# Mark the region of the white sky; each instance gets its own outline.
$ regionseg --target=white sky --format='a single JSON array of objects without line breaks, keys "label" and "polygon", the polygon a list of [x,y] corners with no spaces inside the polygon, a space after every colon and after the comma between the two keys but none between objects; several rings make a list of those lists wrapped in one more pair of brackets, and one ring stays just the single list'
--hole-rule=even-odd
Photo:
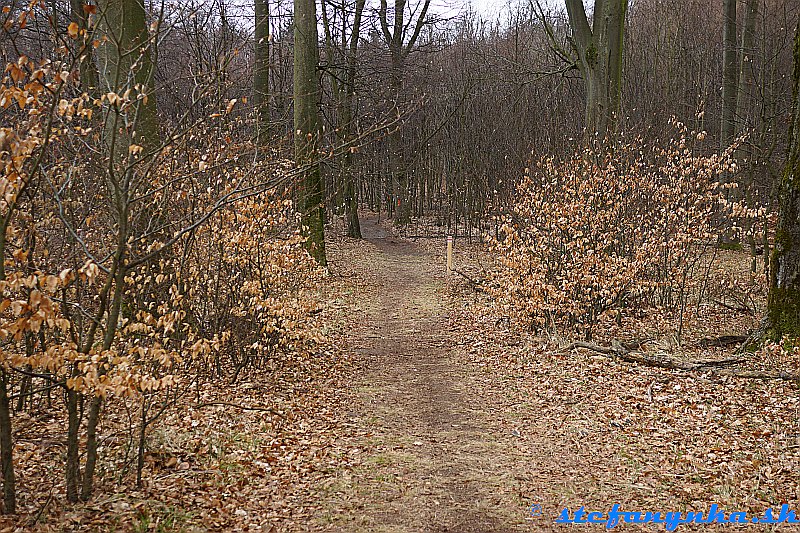
[{"label": "white sky", "polygon": [[476,10],[482,14],[487,15],[496,15],[499,11],[505,4],[505,2],[499,2],[495,0],[471,0],[472,5]]},{"label": "white sky", "polygon": [[[478,12],[488,18],[492,18],[502,11],[507,11],[510,3],[516,5],[520,0],[465,0],[464,3],[469,1]],[[551,6],[563,6],[563,0],[542,0],[541,4],[546,7]],[[455,1],[452,5],[457,5],[462,2]]]}]

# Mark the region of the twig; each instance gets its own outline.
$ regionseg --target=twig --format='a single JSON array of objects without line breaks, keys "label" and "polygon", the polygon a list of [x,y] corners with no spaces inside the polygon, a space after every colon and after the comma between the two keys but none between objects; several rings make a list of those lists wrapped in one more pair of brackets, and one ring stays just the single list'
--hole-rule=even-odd
[{"label": "twig", "polygon": [[66,389],[66,381],[58,381],[55,376],[50,374],[46,374],[38,373],[15,367],[10,365],[10,367],[13,371],[17,372],[26,376],[48,380],[58,386],[62,386]]},{"label": "twig", "polygon": [[456,269],[452,269],[451,271],[461,276],[473,285],[474,289],[477,291],[484,291],[480,284],[482,280],[474,280],[466,274]]},{"label": "twig", "polygon": [[724,302],[720,300],[714,300],[714,303],[730,310],[744,313],[753,316],[755,313],[750,307],[745,305],[739,306],[731,305]]},{"label": "twig", "polygon": [[41,518],[43,513],[48,506],[51,502],[53,498],[53,494],[56,482],[55,483],[55,479],[50,490],[49,495],[43,506],[39,510],[36,516],[30,524],[34,526],[38,523]]}]

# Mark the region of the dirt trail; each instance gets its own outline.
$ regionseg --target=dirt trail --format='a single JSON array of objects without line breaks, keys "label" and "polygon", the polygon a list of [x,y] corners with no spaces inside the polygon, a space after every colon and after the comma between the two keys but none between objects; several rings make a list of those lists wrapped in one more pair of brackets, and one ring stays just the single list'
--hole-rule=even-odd
[{"label": "dirt trail", "polygon": [[[572,531],[576,528],[554,522],[564,508],[602,511],[619,502],[626,510],[644,512],[707,511],[712,501],[722,508],[759,514],[777,502],[797,502],[797,448],[796,393],[781,383],[754,384],[634,365],[615,365],[590,353],[554,351],[560,340],[538,338],[502,324],[486,312],[488,302],[459,278],[445,283],[443,243],[416,243],[397,238],[372,219],[364,219],[365,242],[342,241],[332,258],[344,280],[342,294],[353,291],[342,304],[348,311],[348,344],[360,368],[341,395],[347,402],[331,453],[326,454],[318,486],[322,511],[311,529],[347,532],[453,532]],[[481,257],[458,242],[455,264],[473,267]],[[731,530],[729,524],[681,526],[688,531]],[[542,511],[534,518],[527,510],[537,504]],[[719,320],[718,311],[704,316]]]},{"label": "dirt trail", "polygon": [[341,531],[372,531],[493,532],[531,530],[523,527],[525,502],[511,502],[496,489],[513,483],[509,461],[502,428],[498,427],[486,404],[470,385],[470,369],[460,359],[448,330],[444,274],[441,262],[416,244],[393,236],[369,217],[363,221],[364,237],[374,248],[372,269],[376,279],[354,296],[364,316],[356,321],[350,348],[358,352],[364,366],[359,383],[354,385],[356,402],[350,415],[354,436],[344,445],[354,466],[336,478],[325,491],[328,511],[323,521],[331,529]]}]

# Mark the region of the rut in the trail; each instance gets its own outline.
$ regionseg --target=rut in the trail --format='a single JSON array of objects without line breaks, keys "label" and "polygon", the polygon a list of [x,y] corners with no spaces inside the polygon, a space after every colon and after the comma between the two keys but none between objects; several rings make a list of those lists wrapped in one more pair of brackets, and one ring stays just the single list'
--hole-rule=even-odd
[{"label": "rut in the trail", "polygon": [[366,219],[363,228],[366,238],[375,248],[377,286],[358,298],[365,317],[362,327],[353,332],[352,349],[358,352],[365,368],[358,387],[360,405],[354,406],[353,419],[366,436],[360,444],[366,452],[352,478],[341,480],[339,508],[330,517],[335,529],[343,531],[396,531],[474,532],[519,531],[520,509],[503,509],[491,488],[504,474],[501,445],[495,441],[498,429],[491,427],[491,415],[482,411],[483,403],[468,386],[465,366],[459,362],[448,333],[448,320],[445,299],[445,280],[441,265],[414,243],[393,237],[372,219]]}]

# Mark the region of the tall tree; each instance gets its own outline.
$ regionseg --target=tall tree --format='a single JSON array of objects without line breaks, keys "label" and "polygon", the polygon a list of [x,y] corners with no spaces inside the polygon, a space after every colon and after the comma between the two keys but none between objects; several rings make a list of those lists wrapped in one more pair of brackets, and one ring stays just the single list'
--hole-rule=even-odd
[{"label": "tall tree", "polygon": [[573,37],[572,44],[578,57],[577,64],[584,81],[585,90],[586,120],[585,125],[588,138],[603,138],[616,130],[621,104],[622,80],[625,22],[628,5],[628,0],[595,0],[592,24],[589,24],[583,0],[567,0],[566,5]]},{"label": "tall tree", "polygon": [[76,26],[80,33],[76,45],[77,51],[81,56],[79,70],[81,85],[81,89],[90,94],[94,94],[98,86],[99,74],[94,59],[94,53],[93,40],[92,36],[93,30],[89,23],[89,18],[93,13],[96,14],[96,6],[90,5],[84,0],[70,0],[70,19]]},{"label": "tall tree", "polygon": [[[352,25],[349,35],[346,29],[348,17],[347,0],[342,0],[336,8],[341,18],[340,50],[336,50],[335,36],[326,10],[323,6],[323,26],[325,30],[325,38],[329,61],[333,65],[327,70],[332,71],[330,77],[333,94],[337,109],[337,124],[335,128],[339,141],[344,150],[340,159],[342,196],[347,224],[347,236],[354,238],[362,238],[358,214],[358,202],[353,165],[353,143],[356,137],[354,121],[354,113],[356,98],[357,59],[363,13],[367,0],[356,0],[354,8]],[[344,57],[344,61],[338,61],[333,59],[336,54]]]},{"label": "tall tree", "polygon": [[775,238],[775,245],[771,262],[771,280],[768,301],[768,317],[773,334],[777,336],[788,334],[800,338],[800,18],[797,24],[794,45],[793,101],[790,129],[790,154],[783,173],[780,194],[780,203],[778,225]]},{"label": "tall tree", "polygon": [[[391,92],[399,113],[404,93],[404,86],[406,61],[416,44],[422,29],[428,21],[428,14],[431,0],[424,0],[416,20],[413,20],[413,14],[417,12],[419,6],[410,6],[406,0],[395,0],[392,12],[392,18],[390,18],[387,0],[381,0],[379,11],[379,20],[384,40],[389,50],[391,59],[390,86]],[[389,133],[389,146],[390,169],[395,195],[398,204],[397,223],[404,224],[410,221],[412,204],[409,199],[409,182],[405,159],[405,147],[402,137],[402,132],[399,128]],[[405,20],[407,6],[411,8],[411,20]]]},{"label": "tall tree", "polygon": [[318,110],[320,99],[320,90],[318,74],[319,55],[316,10],[316,0],[294,0],[294,77],[293,86],[294,108],[294,134],[295,160],[302,173],[296,192],[301,221],[309,252],[322,266],[326,264],[324,227],[325,219],[324,195],[319,160],[319,152],[321,132]]},{"label": "tall tree", "polygon": [[756,39],[756,25],[758,21],[758,17],[760,0],[746,0],[744,18],[739,55],[739,69],[736,102],[736,115],[737,133],[741,133],[751,126],[753,100],[753,86],[755,77]]},{"label": "tall tree", "polygon": [[[97,51],[100,77],[99,84],[103,93],[114,93],[120,97],[127,95],[131,102],[130,106],[108,99],[104,132],[107,143],[109,162],[106,173],[109,198],[113,198],[112,205],[117,231],[117,246],[113,255],[113,265],[106,285],[102,305],[108,313],[109,325],[103,334],[102,349],[109,350],[113,343],[122,306],[127,269],[128,241],[131,229],[130,212],[130,198],[136,195],[141,182],[134,177],[133,165],[128,164],[134,146],[156,149],[159,145],[159,128],[154,91],[154,42],[148,30],[144,0],[102,0],[97,3],[98,20],[96,28],[102,42]],[[80,420],[77,410],[78,395],[71,389],[68,393],[68,447],[66,471],[67,499],[72,502],[78,499],[78,484],[80,484],[80,499],[85,501],[91,498],[98,451],[97,432],[103,401],[100,395],[91,399],[87,419],[86,457],[83,475],[81,477],[78,456],[78,435]],[[96,328],[80,348],[81,353],[89,353],[93,346],[90,341],[95,337]],[[157,214],[149,213],[144,218],[157,218]]]},{"label": "tall tree", "polygon": [[[753,129],[753,120],[756,114],[753,109],[758,104],[753,97],[753,88],[755,76],[756,40],[756,27],[760,0],[746,0],[744,18],[739,54],[739,70],[738,75],[735,116],[736,122],[736,135],[742,135]],[[735,158],[741,171],[737,196],[744,197],[749,205],[753,205],[754,151],[755,139],[751,139],[750,148],[741,147],[736,151]],[[756,242],[751,222],[747,222],[748,227],[747,236],[752,254],[751,269],[754,273],[757,267],[756,252]]]},{"label": "tall tree", "polygon": [[345,152],[344,168],[346,169],[345,180],[345,193],[344,197],[346,214],[348,222],[348,236],[355,238],[362,238],[358,214],[358,201],[353,172],[353,147],[349,146],[353,141],[355,136],[354,119],[354,111],[356,91],[356,73],[358,48],[362,16],[365,5],[365,0],[356,0],[355,14],[347,58],[346,86],[342,108],[341,123],[345,142],[348,148]]},{"label": "tall tree", "polygon": [[720,149],[725,150],[732,143],[735,136],[737,123],[736,110],[738,79],[737,50],[737,0],[723,0],[723,74],[722,97],[722,116],[720,140]]},{"label": "tall tree", "polygon": [[[118,158],[128,155],[128,143],[144,146],[158,146],[159,125],[154,94],[154,46],[147,26],[144,0],[99,0],[97,4],[97,31],[102,42],[97,51],[102,93],[112,92],[122,95],[126,90],[131,89],[130,98],[135,104],[135,112],[122,113],[121,106],[110,104],[105,134],[113,136]],[[120,132],[135,131],[137,135],[136,139],[119,138]]]},{"label": "tall tree", "polygon": [[267,140],[269,133],[270,109],[270,93],[269,89],[270,67],[270,17],[269,0],[255,0],[255,40],[254,51],[255,55],[253,89],[253,103],[256,115],[256,135],[258,143],[262,144]]}]

